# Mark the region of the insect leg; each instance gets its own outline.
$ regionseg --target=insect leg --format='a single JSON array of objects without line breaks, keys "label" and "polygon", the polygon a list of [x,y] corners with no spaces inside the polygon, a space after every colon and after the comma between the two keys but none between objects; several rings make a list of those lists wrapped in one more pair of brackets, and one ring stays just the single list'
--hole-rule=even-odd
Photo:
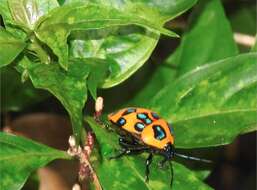
[{"label": "insect leg", "polygon": [[145,181],[148,182],[149,181],[149,177],[150,171],[149,166],[150,166],[152,162],[153,155],[154,154],[150,153],[146,161],[146,165],[145,176]]},{"label": "insect leg", "polygon": [[175,151],[174,155],[178,157],[184,158],[185,159],[198,161],[208,163],[212,163],[212,161],[210,160],[199,158],[191,156],[188,156],[183,154],[177,153]]},{"label": "insect leg", "polygon": [[172,188],[173,180],[173,175],[174,177],[173,172],[173,167],[172,162],[170,162],[171,174],[171,180],[170,185]]},{"label": "insect leg", "polygon": [[109,159],[115,159],[119,158],[123,156],[131,153],[132,152],[128,149],[122,148],[124,149],[121,149],[119,154],[115,155],[110,157]]},{"label": "insect leg", "polygon": [[144,151],[150,150],[149,149],[148,147],[140,146],[134,146],[136,145],[132,146],[133,145],[129,146],[124,145],[124,146],[121,150],[119,154],[115,155],[110,157],[109,159],[114,159],[119,158],[125,155],[138,154],[142,153]]},{"label": "insect leg", "polygon": [[164,165],[168,159],[165,157],[163,160],[158,163],[159,168],[163,168]]},{"label": "insect leg", "polygon": [[134,147],[139,145],[138,142],[134,141],[136,140],[130,140],[132,141],[127,140],[127,138],[123,136],[122,135],[119,139],[119,142],[120,146],[125,147]]}]

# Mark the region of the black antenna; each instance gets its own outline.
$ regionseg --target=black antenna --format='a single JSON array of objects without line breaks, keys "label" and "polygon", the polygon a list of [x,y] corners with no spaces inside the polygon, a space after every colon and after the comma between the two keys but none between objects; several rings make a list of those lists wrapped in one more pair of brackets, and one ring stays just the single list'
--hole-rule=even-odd
[{"label": "black antenna", "polygon": [[204,159],[195,157],[189,156],[182,154],[181,154],[174,152],[174,155],[185,159],[199,161],[207,163],[214,163],[210,160]]}]

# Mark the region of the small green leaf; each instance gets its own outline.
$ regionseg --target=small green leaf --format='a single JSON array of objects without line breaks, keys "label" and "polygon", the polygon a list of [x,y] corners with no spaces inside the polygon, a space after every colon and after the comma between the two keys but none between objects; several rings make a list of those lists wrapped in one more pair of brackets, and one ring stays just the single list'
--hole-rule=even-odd
[{"label": "small green leaf", "polygon": [[165,87],[153,97],[148,106],[160,114],[175,126],[176,136],[176,146],[189,148],[194,147],[201,147],[223,145],[231,142],[236,136],[245,131],[257,130],[253,127],[256,123],[257,103],[256,101],[257,67],[256,61],[257,53],[250,53],[229,58],[212,63],[206,64],[180,77],[172,84]]},{"label": "small green leaf", "polygon": [[26,45],[27,44],[23,41],[19,39],[18,39],[9,32],[4,29],[0,29],[0,68],[9,64],[22,52]]},{"label": "small green leaf", "polygon": [[[119,159],[109,160],[108,158],[112,152],[112,155],[115,148],[116,150],[120,148],[118,144],[118,135],[107,131],[108,130],[101,128],[103,127],[99,125],[91,118],[87,116],[86,120],[94,131],[96,135],[97,141],[99,143],[102,157],[102,159],[98,159],[95,165],[95,169],[99,178],[101,184],[104,189],[114,189],[125,190],[129,189],[156,190],[163,190],[170,189],[170,182],[171,176],[169,164],[167,164],[165,169],[158,168],[157,163],[160,159],[160,157],[155,157],[153,162],[150,168],[150,178],[149,183],[145,183],[145,164],[146,154],[141,155],[129,156],[125,156]],[[206,185],[198,179],[196,175],[191,171],[180,164],[173,162],[174,176],[173,187],[171,188],[184,190],[185,189],[201,189],[206,190],[211,188]]]},{"label": "small green leaf", "polygon": [[5,133],[0,132],[0,147],[1,145],[0,154],[0,166],[1,178],[0,182],[1,190],[17,190],[21,189],[24,184],[31,173],[35,170],[45,165],[51,161],[57,159],[70,159],[67,153],[46,146],[42,144],[37,143],[31,140],[16,136]]},{"label": "small green leaf", "polygon": [[0,0],[0,14],[3,18],[4,24],[7,25],[5,24],[10,23],[12,22],[12,18],[9,8],[8,4],[8,0]]},{"label": "small green leaf", "polygon": [[25,32],[21,30],[22,29],[16,27],[15,24],[16,24],[12,17],[8,4],[8,0],[0,0],[0,15],[2,16],[5,27],[6,30],[15,36],[20,38],[21,39],[25,39],[26,37],[26,36]]},{"label": "small green leaf", "polygon": [[88,89],[91,94],[96,101],[97,95],[97,88],[104,80],[107,76],[107,71],[109,68],[109,64],[103,62],[103,63],[94,62],[91,66],[91,71],[88,78]]},{"label": "small green leaf", "polygon": [[33,30],[34,26],[34,25],[39,18],[50,10],[54,8],[59,6],[58,2],[55,0],[8,0],[8,3],[11,14],[13,19],[18,25],[22,26],[31,30]]}]

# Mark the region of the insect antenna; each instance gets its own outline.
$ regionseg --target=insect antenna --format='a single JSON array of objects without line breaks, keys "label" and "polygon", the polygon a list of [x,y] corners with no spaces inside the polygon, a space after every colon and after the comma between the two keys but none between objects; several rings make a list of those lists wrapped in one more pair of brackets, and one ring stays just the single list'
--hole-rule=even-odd
[{"label": "insect antenna", "polygon": [[210,160],[204,159],[190,156],[178,153],[174,152],[174,155],[178,157],[190,160],[200,161],[206,163],[214,163]]}]

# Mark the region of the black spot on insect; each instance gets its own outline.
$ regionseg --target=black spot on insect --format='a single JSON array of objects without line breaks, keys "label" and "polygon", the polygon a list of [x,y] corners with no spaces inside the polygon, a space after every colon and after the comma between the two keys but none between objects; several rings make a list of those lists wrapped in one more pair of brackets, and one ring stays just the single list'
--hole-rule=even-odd
[{"label": "black spot on insect", "polygon": [[121,115],[123,116],[131,113],[136,112],[136,108],[129,108]]},{"label": "black spot on insect", "polygon": [[153,118],[158,120],[159,119],[160,119],[159,115],[154,112],[151,112],[151,114]]},{"label": "black spot on insect", "polygon": [[153,128],[154,134],[155,139],[160,140],[164,140],[162,139],[166,138],[166,134],[164,129],[159,125],[155,125],[151,128]]},{"label": "black spot on insect", "polygon": [[120,118],[119,119],[116,123],[119,127],[121,127],[126,124],[126,120],[122,117]]},{"label": "black spot on insect", "polygon": [[145,127],[145,125],[143,123],[139,122],[137,122],[134,127],[136,130],[137,131],[142,132]]}]

